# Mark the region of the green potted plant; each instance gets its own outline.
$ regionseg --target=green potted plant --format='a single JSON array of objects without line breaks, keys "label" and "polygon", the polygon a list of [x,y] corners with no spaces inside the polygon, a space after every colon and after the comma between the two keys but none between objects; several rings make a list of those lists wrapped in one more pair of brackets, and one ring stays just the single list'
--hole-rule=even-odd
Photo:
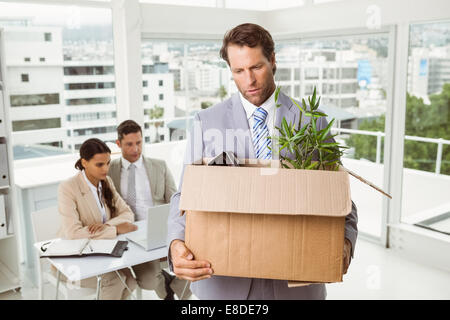
[{"label": "green potted plant", "polygon": [[[320,103],[320,97],[316,100],[316,88],[314,87],[313,95],[308,98],[308,106],[303,98],[301,107],[295,100],[291,98],[292,102],[300,109],[300,115],[297,127],[294,123],[287,123],[285,118],[282,119],[280,127],[274,127],[278,130],[279,134],[268,137],[272,142],[272,151],[277,153],[280,157],[281,165],[286,168],[304,169],[311,170],[338,170],[341,163],[340,158],[343,154],[342,149],[349,148],[339,144],[332,139],[336,135],[330,135],[330,131],[334,122],[333,118],[325,128],[318,130],[317,125],[317,120],[321,117],[326,117],[326,114],[318,110]],[[281,105],[277,103],[281,87],[277,87],[275,94],[275,102],[278,109]],[[301,125],[303,116],[310,116],[310,121],[302,127]],[[294,157],[288,157],[281,154],[282,149],[287,149]]]}]

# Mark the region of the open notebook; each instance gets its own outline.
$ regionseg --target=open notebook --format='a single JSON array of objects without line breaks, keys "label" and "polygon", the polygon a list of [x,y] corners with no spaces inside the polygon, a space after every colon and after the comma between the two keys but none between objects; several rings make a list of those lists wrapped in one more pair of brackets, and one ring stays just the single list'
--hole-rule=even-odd
[{"label": "open notebook", "polygon": [[86,238],[84,239],[67,240],[61,239],[56,239],[45,243],[40,247],[41,257],[68,257],[72,256],[77,257],[84,256],[101,255],[117,257],[121,257],[124,251],[127,247],[128,241],[108,240],[94,240]]}]

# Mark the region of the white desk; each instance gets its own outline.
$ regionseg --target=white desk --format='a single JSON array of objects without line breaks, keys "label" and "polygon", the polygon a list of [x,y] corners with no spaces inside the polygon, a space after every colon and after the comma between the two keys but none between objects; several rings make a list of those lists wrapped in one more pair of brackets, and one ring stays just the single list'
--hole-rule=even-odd
[{"label": "white desk", "polygon": [[[93,277],[97,277],[99,282],[99,276],[109,272],[114,272],[118,270],[162,258],[167,256],[168,251],[167,247],[164,247],[149,251],[145,251],[142,247],[128,240],[128,248],[120,258],[104,256],[57,258],[46,258],[58,271],[68,278],[68,281],[77,281]],[[137,232],[146,232],[146,220],[134,222],[138,227]],[[34,247],[40,252],[41,245],[48,241],[43,241],[34,244]],[[117,237],[118,240],[126,240],[126,236],[130,234],[122,234]],[[99,293],[99,283],[98,281],[97,294],[97,298]]]}]

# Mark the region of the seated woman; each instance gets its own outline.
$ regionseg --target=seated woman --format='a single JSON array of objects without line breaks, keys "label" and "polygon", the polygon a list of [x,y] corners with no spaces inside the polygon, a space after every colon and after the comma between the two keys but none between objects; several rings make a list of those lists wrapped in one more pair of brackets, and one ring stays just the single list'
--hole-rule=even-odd
[{"label": "seated woman", "polygon": [[[73,177],[61,183],[58,189],[58,209],[61,216],[61,227],[59,234],[62,238],[69,239],[89,238],[96,239],[114,239],[117,235],[137,230],[137,226],[133,224],[134,214],[117,192],[112,181],[107,175],[110,163],[110,149],[103,141],[93,138],[85,141],[80,148],[80,158],[76,163],[74,167],[81,171]],[[126,299],[130,293],[114,271],[102,275],[101,284],[100,299]],[[129,269],[120,269],[119,273],[131,291],[135,290],[137,283]],[[81,281],[80,286],[96,288],[98,280],[94,277]]]}]

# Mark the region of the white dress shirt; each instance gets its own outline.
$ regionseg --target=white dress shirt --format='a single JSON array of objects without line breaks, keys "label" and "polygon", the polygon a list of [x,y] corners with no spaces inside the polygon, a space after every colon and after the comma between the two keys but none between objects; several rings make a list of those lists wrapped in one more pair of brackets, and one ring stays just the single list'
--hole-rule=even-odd
[{"label": "white dress shirt", "polygon": [[[142,155],[139,159],[133,163],[136,167],[135,172],[135,179],[136,187],[135,185],[136,195],[136,205],[135,220],[145,220],[147,217],[149,207],[153,207],[153,202],[151,194],[151,189],[148,177],[144,163]],[[123,200],[127,201],[128,191],[128,169],[131,163],[127,160],[121,156],[121,177],[120,188]]]},{"label": "white dress shirt", "polygon": [[102,222],[105,223],[106,221],[106,211],[105,204],[100,200],[102,193],[102,187],[101,183],[99,183],[98,188],[91,183],[87,177],[85,173],[85,170],[82,171],[83,176],[87,183],[94,196],[95,199],[98,207],[102,215]]},{"label": "white dress shirt", "polygon": [[[268,127],[269,133],[272,137],[274,129],[275,105],[275,90],[273,93],[260,107],[266,110],[268,114],[265,121]],[[243,95],[239,92],[240,99],[243,106],[245,110],[249,124],[249,127],[252,134],[252,128],[254,124],[254,119],[252,116],[257,107],[243,97]]]},{"label": "white dress shirt", "polygon": [[[276,112],[275,111],[276,107],[275,106],[275,90],[273,93],[260,107],[267,111],[267,116],[264,122],[267,124],[270,137],[273,136],[274,128],[275,126],[274,121]],[[240,99],[243,106],[245,110],[251,134],[253,140],[253,133],[252,129],[254,124],[253,114],[257,107],[243,97],[241,93],[239,92]],[[277,156],[272,152],[272,159],[276,159]]]}]

